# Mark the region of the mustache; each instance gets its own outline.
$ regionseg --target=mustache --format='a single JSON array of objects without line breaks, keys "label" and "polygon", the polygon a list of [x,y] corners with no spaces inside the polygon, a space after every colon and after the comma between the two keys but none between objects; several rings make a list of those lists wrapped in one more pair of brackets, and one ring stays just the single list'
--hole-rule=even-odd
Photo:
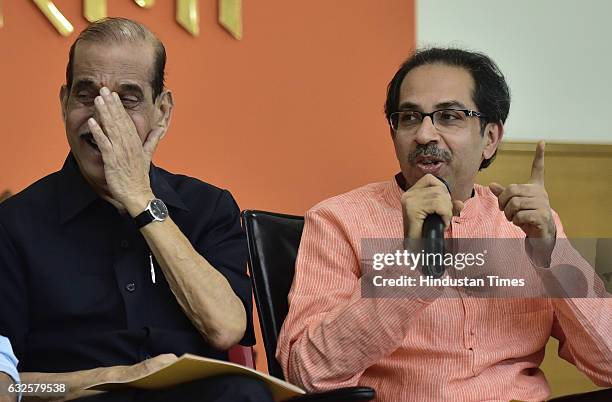
[{"label": "mustache", "polygon": [[438,158],[446,162],[450,162],[453,158],[452,153],[448,150],[440,149],[436,144],[432,143],[426,144],[418,144],[415,150],[409,153],[407,157],[409,164],[415,164],[417,158],[425,156],[429,156],[433,157]]}]

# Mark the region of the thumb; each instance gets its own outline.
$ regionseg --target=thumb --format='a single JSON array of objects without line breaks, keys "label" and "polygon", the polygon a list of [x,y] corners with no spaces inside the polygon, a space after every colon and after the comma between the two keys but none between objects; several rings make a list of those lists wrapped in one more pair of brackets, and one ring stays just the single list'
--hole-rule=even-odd
[{"label": "thumb", "polygon": [[167,366],[174,362],[178,359],[176,355],[172,354],[162,354],[149,359],[148,359],[143,362],[145,366],[145,370],[149,371],[156,370],[163,367]]},{"label": "thumb", "polygon": [[459,216],[462,210],[464,209],[465,205],[463,201],[458,200],[454,200],[452,201],[453,209],[453,216]]},{"label": "thumb", "polygon": [[500,197],[499,196],[505,189],[505,187],[497,183],[493,182],[494,183],[490,183],[488,187],[493,193],[496,197]]},{"label": "thumb", "polygon": [[167,353],[165,354],[161,354],[152,358],[154,359],[161,364],[164,364],[171,363],[178,359],[178,358],[175,354],[171,353]]}]

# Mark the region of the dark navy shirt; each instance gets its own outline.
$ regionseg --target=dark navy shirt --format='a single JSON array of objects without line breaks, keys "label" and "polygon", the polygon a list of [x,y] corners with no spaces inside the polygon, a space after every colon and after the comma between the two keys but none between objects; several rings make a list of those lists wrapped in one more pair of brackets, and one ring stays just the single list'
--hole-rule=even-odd
[{"label": "dark navy shirt", "polygon": [[[227,360],[227,353],[212,348],[191,323],[172,294],[159,265],[155,261],[156,283],[152,283],[148,246],[129,214],[123,214],[96,194],[83,178],[73,157],[69,155],[62,169],[38,181],[25,190],[0,204],[0,332],[10,339],[19,360],[19,371],[62,372],[114,365],[129,365],[162,353],[190,353]],[[244,304],[248,320],[246,332],[241,344],[248,345],[254,344],[250,281],[246,273],[247,245],[239,220],[239,209],[229,192],[186,176],[172,174],[152,165],[150,173],[151,186],[155,195],[166,203],[171,217],[198,252],[229,281],[231,287]]]}]

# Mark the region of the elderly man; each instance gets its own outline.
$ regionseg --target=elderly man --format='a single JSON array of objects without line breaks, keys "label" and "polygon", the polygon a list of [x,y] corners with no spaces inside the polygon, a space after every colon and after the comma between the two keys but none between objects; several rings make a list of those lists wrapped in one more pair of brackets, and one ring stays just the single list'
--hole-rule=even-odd
[{"label": "elderly man", "polygon": [[[82,390],[96,382],[121,380],[147,373],[169,363],[186,352],[226,360],[228,347],[240,343],[253,344],[250,282],[245,270],[246,244],[239,222],[239,210],[229,192],[186,176],[172,174],[150,163],[158,144],[169,128],[173,107],[172,93],[164,88],[165,48],[145,26],[126,19],[110,18],[92,24],[81,33],[70,49],[66,78],[59,95],[70,152],[62,168],[0,204],[0,329],[10,338],[19,359],[23,382],[67,384],[67,400],[88,395]],[[223,377],[191,383],[157,393],[118,392],[93,396],[94,400],[201,401],[269,401],[269,391],[258,383],[245,378]]]},{"label": "elderly man", "polygon": [[9,387],[19,382],[19,377],[16,366],[17,366],[17,361],[13,353],[10,343],[7,338],[0,336],[0,402],[11,402],[16,400],[16,395],[19,393],[14,390]]},{"label": "elderly man", "polygon": [[[538,145],[529,183],[505,187],[495,183],[487,187],[474,184],[477,171],[491,164],[501,140],[511,98],[503,75],[487,56],[457,49],[432,48],[418,52],[404,63],[389,84],[385,110],[401,171],[392,181],[371,184],[320,203],[307,213],[289,302],[289,313],[280,334],[277,355],[288,379],[312,391],[360,384],[377,389],[377,401],[474,401],[545,400],[550,391],[539,367],[547,339],[552,335],[561,341],[560,356],[570,361],[600,385],[612,386],[612,331],[610,299],[499,299],[473,298],[465,289],[423,285],[407,289],[403,298],[391,293],[368,298],[368,276],[362,271],[371,256],[364,255],[364,239],[399,239],[411,251],[411,241],[421,238],[426,217],[436,213],[442,220],[445,238],[518,238],[526,247],[530,269],[546,276],[546,267],[558,265],[556,250],[563,235],[562,225],[550,207],[544,184],[544,143]],[[430,277],[407,269],[406,281]]]}]

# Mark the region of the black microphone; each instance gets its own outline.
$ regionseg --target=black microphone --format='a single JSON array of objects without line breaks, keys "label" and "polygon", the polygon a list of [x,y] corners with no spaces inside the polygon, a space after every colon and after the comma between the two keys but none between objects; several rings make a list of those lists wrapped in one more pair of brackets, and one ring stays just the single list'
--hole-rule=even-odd
[{"label": "black microphone", "polygon": [[[443,263],[444,257],[444,223],[441,216],[435,213],[427,216],[424,221],[422,229],[423,248],[426,257],[423,266],[423,273],[428,276],[435,278],[439,278],[444,274],[445,268]],[[443,182],[450,194],[450,188],[447,182],[442,177],[435,177]],[[440,258],[435,257],[440,254]]]}]

